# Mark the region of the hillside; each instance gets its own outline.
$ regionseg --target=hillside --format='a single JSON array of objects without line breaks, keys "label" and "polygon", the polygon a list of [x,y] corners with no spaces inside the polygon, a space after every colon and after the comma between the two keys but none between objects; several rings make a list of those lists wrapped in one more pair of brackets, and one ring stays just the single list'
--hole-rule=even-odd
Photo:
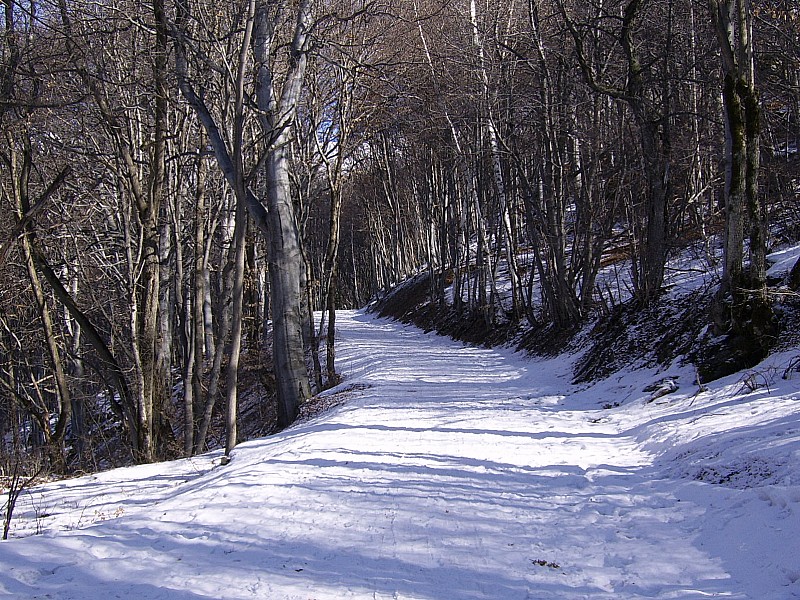
[{"label": "hillside", "polygon": [[[375,313],[470,343],[485,346],[508,346],[535,356],[580,355],[574,364],[572,381],[585,383],[608,377],[622,369],[654,368],[667,369],[673,362],[694,369],[696,381],[705,382],[753,368],[771,352],[800,348],[800,299],[794,266],[800,263],[800,244],[793,242],[767,255],[767,293],[772,303],[772,332],[766,348],[750,336],[715,334],[712,324],[712,300],[719,286],[722,257],[719,247],[710,255],[703,256],[693,244],[677,249],[667,264],[664,293],[650,305],[642,306],[633,298],[630,261],[610,261],[599,273],[595,305],[584,319],[559,327],[546,319],[510,319],[500,311],[489,322],[480,311],[459,310],[454,307],[453,284],[446,288],[447,301],[442,302],[432,294],[438,274],[423,271],[387,291],[369,306]],[[500,305],[510,307],[508,269],[502,268],[500,278]],[[540,294],[541,278],[531,288],[531,297]]]},{"label": "hillside", "polygon": [[776,599],[800,597],[800,558],[795,551],[800,528],[800,376],[797,349],[777,353],[755,368],[698,388],[693,370],[679,365],[619,371],[594,383],[571,384],[577,354],[535,359],[504,349],[478,348],[359,312],[340,313],[338,354],[345,381],[320,399],[325,411],[277,435],[240,445],[228,466],[219,466],[220,453],[167,463],[126,468],[34,488],[21,498],[10,541],[0,544],[0,596],[21,599],[270,599],[582,599],[695,598]]}]

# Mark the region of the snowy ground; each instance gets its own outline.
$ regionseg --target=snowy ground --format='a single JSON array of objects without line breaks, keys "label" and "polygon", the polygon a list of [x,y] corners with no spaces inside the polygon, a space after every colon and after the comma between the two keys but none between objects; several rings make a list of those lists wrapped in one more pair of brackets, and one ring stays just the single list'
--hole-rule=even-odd
[{"label": "snowy ground", "polygon": [[[219,453],[166,464],[123,469],[35,488],[21,499],[10,542],[0,543],[0,596],[18,598],[99,599],[402,599],[437,600],[479,599],[800,598],[800,372],[789,368],[800,351],[775,356],[759,368],[698,389],[689,370],[621,373],[588,388],[569,385],[570,358],[532,361],[503,349],[477,349],[357,312],[339,315],[339,361],[347,381],[334,392],[341,406],[278,435],[239,446],[230,465],[219,467]],[[670,376],[678,390],[658,398],[657,383]]]}]

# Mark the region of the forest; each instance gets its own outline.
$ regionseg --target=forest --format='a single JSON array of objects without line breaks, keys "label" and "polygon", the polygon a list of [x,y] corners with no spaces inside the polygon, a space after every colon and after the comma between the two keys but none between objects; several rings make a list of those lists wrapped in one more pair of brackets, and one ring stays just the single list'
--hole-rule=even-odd
[{"label": "forest", "polygon": [[[692,244],[720,274],[704,318],[714,331],[748,347],[744,360],[764,358],[781,329],[765,261],[770,250],[800,239],[800,7],[792,0],[239,0],[3,0],[0,83],[0,456],[3,471],[71,473],[198,454],[212,447],[232,448],[248,431],[271,433],[292,424],[309,398],[339,381],[335,352],[336,310],[362,306],[411,276],[427,272],[427,302],[490,327],[520,323],[550,334],[566,332],[623,304],[645,311],[662,299],[668,258]],[[613,262],[629,272],[627,293],[599,284],[598,272]],[[244,390],[254,390],[259,400],[241,412]],[[794,265],[789,287],[800,288],[800,266]]]}]

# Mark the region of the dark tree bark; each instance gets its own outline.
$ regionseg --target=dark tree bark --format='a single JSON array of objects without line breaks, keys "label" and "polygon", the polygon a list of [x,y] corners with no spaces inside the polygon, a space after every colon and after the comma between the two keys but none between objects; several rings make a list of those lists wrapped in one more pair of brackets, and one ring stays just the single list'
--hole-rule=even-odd
[{"label": "dark tree bark", "polygon": [[[725,236],[722,280],[714,304],[714,320],[718,330],[729,331],[750,337],[758,344],[766,347],[772,343],[771,337],[775,334],[772,322],[772,311],[766,289],[766,256],[767,230],[764,205],[759,193],[761,110],[754,74],[751,6],[746,0],[709,0],[709,8],[716,33],[722,61],[723,81],[722,92],[726,130]],[[744,239],[749,223],[749,270],[744,269]]]},{"label": "dark tree bark", "polygon": [[608,85],[598,80],[596,70],[590,62],[584,47],[584,39],[576,24],[566,11],[562,0],[559,4],[562,15],[574,41],[577,59],[585,79],[590,87],[597,92],[626,103],[630,108],[639,131],[639,143],[645,182],[644,232],[637,236],[639,245],[638,260],[634,256],[634,284],[636,297],[644,305],[654,301],[661,292],[668,246],[667,231],[667,218],[668,204],[671,194],[671,142],[669,130],[670,108],[670,94],[663,94],[663,106],[655,107],[647,96],[646,69],[652,69],[652,65],[643,64],[639,51],[639,44],[635,36],[647,0],[630,0],[624,5],[619,31],[615,33],[615,38],[625,58],[626,80],[624,87]]}]

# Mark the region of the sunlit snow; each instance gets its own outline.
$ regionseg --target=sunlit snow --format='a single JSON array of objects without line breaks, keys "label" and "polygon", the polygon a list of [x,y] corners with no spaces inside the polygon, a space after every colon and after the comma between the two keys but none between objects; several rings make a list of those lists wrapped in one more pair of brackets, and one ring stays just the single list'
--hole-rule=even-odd
[{"label": "sunlit snow", "polygon": [[[0,595],[13,598],[104,599],[399,599],[438,600],[479,599],[800,598],[800,373],[791,368],[800,351],[775,355],[752,372],[736,375],[700,390],[689,367],[622,373],[589,387],[570,385],[571,358],[530,359],[503,349],[478,349],[359,312],[342,312],[338,318],[338,359],[346,381],[332,392],[340,406],[273,437],[239,445],[229,466],[219,466],[219,453],[176,462],[122,469],[34,488],[20,499],[9,542],[0,543]],[[678,383],[678,391],[654,400],[644,388],[669,375]]]}]

